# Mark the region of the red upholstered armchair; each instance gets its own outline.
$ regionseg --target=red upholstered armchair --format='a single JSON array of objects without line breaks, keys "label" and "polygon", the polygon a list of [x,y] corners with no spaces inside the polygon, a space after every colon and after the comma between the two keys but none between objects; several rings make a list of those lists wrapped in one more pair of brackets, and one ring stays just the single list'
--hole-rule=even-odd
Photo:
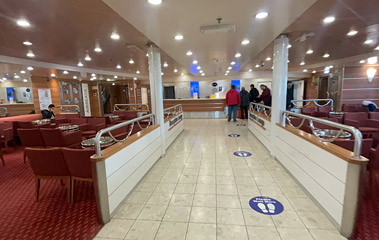
[{"label": "red upholstered armchair", "polygon": [[344,114],[344,123],[346,124],[354,127],[361,131],[363,135],[364,134],[370,135],[372,134],[379,133],[379,121],[377,120],[372,120],[368,119],[368,113],[361,112],[357,112],[353,113],[348,112]]},{"label": "red upholstered armchair", "polygon": [[379,112],[370,112],[369,115],[369,119],[379,120]]},{"label": "red upholstered armchair", "polygon": [[88,130],[88,125],[87,118],[74,118],[70,119],[70,124],[73,125],[78,125],[80,129],[80,130],[85,131],[87,128]]},{"label": "red upholstered armchair", "polygon": [[40,183],[41,179],[62,179],[66,181],[67,191],[67,199],[70,203],[70,175],[62,152],[60,148],[37,149],[31,148],[26,148],[25,152],[29,159],[31,167],[35,176],[36,192],[36,201],[39,202],[39,195]]},{"label": "red upholstered armchair", "polygon": [[[37,128],[27,129],[23,129],[19,128],[18,130],[17,128],[19,138],[23,147],[29,147],[40,148],[44,148],[45,146],[44,142],[39,129]],[[24,164],[26,161],[26,155],[24,150]]]},{"label": "red upholstered armchair", "polygon": [[[367,158],[371,157],[370,156],[370,151],[373,145],[373,139],[369,138],[370,139],[364,139],[362,140],[362,144],[361,155]],[[349,140],[339,139],[334,140],[332,143],[337,145],[348,150],[352,152],[354,151],[354,140]]]},{"label": "red upholstered armchair", "polygon": [[82,140],[82,132],[80,131],[68,132],[64,132],[59,129],[49,129],[41,128],[40,131],[44,142],[46,147],[79,147]]},{"label": "red upholstered armchair", "polygon": [[26,129],[34,128],[38,128],[38,126],[34,124],[30,121],[20,121],[18,122],[19,128]]},{"label": "red upholstered armchair", "polygon": [[106,118],[88,118],[87,123],[88,123],[87,127],[83,128],[83,135],[88,138],[94,137],[98,131],[105,128],[106,126]]},{"label": "red upholstered armchair", "polygon": [[342,112],[356,112],[356,107],[352,105],[347,105],[343,104],[342,107]]},{"label": "red upholstered armchair", "polygon": [[301,114],[312,116],[314,115],[312,114],[316,112],[316,108],[301,108]]},{"label": "red upholstered armchair", "polygon": [[66,164],[68,168],[71,178],[71,202],[73,202],[74,197],[74,193],[75,181],[86,181],[91,182],[93,181],[92,174],[92,170],[90,157],[96,152],[92,149],[75,149],[63,148],[62,150]]},{"label": "red upholstered armchair", "polygon": [[379,186],[379,145],[375,148],[377,149],[372,149],[370,150],[369,161],[367,168],[370,174],[370,185],[372,185],[372,182],[375,181],[377,185],[378,188]]},{"label": "red upholstered armchair", "polygon": [[11,141],[13,142],[13,146],[15,144],[14,141],[14,135],[13,124],[10,122],[3,122],[5,123],[0,123],[0,142],[3,143],[4,143],[5,147],[8,147],[8,143]]}]

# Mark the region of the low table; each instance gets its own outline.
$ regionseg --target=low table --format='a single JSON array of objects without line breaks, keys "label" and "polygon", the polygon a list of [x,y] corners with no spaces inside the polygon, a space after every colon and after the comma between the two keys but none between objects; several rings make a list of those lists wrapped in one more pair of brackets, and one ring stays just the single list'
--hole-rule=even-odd
[{"label": "low table", "polygon": [[79,125],[66,125],[57,127],[59,129],[63,131],[69,131],[67,132],[75,131],[79,130]]},{"label": "low table", "polygon": [[[103,136],[100,138],[100,142],[101,148],[105,148],[110,146],[114,144],[114,140],[111,137],[107,136]],[[92,138],[85,140],[81,142],[82,149],[83,148],[94,148],[95,144],[95,138]]]}]

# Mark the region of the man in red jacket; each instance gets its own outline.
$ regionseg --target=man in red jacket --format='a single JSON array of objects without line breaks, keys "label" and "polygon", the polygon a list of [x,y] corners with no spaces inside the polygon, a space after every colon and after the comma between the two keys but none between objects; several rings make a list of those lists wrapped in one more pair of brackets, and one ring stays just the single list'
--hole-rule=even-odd
[{"label": "man in red jacket", "polygon": [[226,104],[228,107],[228,122],[232,121],[231,120],[232,115],[233,113],[233,122],[237,122],[236,117],[237,119],[237,114],[238,106],[239,106],[241,102],[240,95],[235,89],[235,87],[236,86],[232,85],[230,90],[227,92],[226,97]]}]

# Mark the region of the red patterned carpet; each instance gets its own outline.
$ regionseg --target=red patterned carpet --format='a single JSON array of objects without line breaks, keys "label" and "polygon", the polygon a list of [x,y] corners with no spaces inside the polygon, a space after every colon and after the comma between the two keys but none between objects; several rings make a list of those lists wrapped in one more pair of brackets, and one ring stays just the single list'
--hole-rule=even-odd
[{"label": "red patterned carpet", "polygon": [[69,205],[66,200],[66,188],[61,186],[59,180],[41,180],[40,201],[36,204],[34,192],[34,178],[29,164],[23,164],[23,153],[22,149],[18,149],[13,153],[4,155],[6,166],[0,165],[0,239],[31,239],[35,240],[52,239],[92,239],[102,227],[97,222],[97,213],[93,190],[90,183],[77,182],[75,194],[75,202]]}]

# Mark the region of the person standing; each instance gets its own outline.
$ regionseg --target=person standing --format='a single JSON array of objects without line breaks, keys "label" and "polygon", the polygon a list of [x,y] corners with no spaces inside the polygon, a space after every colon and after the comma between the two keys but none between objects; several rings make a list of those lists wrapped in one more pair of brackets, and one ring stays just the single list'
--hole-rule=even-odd
[{"label": "person standing", "polygon": [[271,91],[266,85],[262,84],[261,86],[260,84],[260,87],[262,91],[262,93],[259,98],[260,98],[262,102],[263,100],[264,105],[269,106],[271,106]]},{"label": "person standing", "polygon": [[239,106],[241,102],[240,95],[235,89],[235,87],[236,86],[232,85],[230,90],[227,92],[226,97],[226,104],[228,107],[228,122],[232,121],[231,120],[232,115],[233,113],[233,122],[237,122],[236,117],[237,119],[237,114],[238,104]]},{"label": "person standing", "polygon": [[255,88],[254,84],[251,84],[250,87],[250,102],[256,102],[259,95],[259,93],[257,89]]},{"label": "person standing", "polygon": [[294,100],[294,87],[292,83],[290,82],[288,82],[287,87],[287,97],[286,106],[287,110],[291,109],[294,105],[293,106],[292,100]]},{"label": "person standing", "polygon": [[242,89],[240,93],[241,103],[240,102],[241,115],[241,119],[248,119],[248,109],[250,102],[250,96],[249,92],[246,91],[244,87],[242,87]]}]

